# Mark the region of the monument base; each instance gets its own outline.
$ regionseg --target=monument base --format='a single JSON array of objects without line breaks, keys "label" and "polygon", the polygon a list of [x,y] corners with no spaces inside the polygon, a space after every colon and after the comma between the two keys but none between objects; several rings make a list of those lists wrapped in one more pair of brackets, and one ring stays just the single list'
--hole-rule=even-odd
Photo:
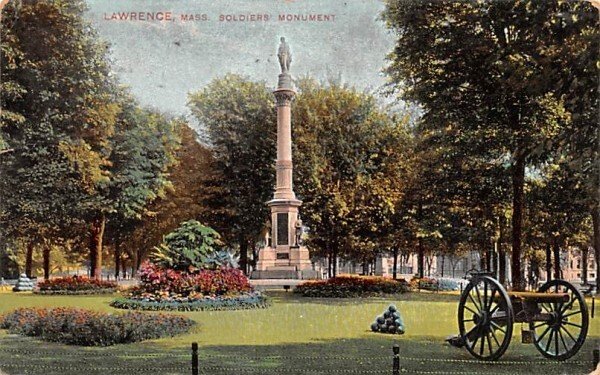
[{"label": "monument base", "polygon": [[298,271],[286,270],[266,270],[262,271],[256,270],[252,272],[250,278],[254,280],[259,279],[278,279],[301,280],[314,280],[318,278],[318,273],[314,270],[311,269],[307,270]]},{"label": "monument base", "polygon": [[256,269],[251,275],[251,279],[317,279],[317,272],[313,270],[312,264],[309,257],[309,253],[308,249],[302,246],[298,247],[289,247],[285,246],[276,248],[268,247],[261,249],[259,253],[259,258],[257,262]]}]

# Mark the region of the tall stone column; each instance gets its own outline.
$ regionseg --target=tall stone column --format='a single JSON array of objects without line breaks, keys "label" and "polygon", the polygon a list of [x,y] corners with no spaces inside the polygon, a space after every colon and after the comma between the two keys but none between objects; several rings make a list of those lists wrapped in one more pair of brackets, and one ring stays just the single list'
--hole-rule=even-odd
[{"label": "tall stone column", "polygon": [[281,44],[279,48],[278,55],[282,71],[278,78],[278,84],[274,94],[276,100],[277,116],[277,142],[276,179],[273,199],[267,203],[271,211],[271,223],[270,244],[267,240],[267,246],[260,250],[257,265],[257,271],[252,274],[253,278],[313,278],[317,275],[312,269],[308,249],[301,244],[298,233],[302,226],[298,214],[302,201],[298,200],[293,190],[292,131],[292,118],[291,111],[295,93],[292,86],[292,80],[289,70],[291,62],[291,53],[285,39],[281,37]]},{"label": "tall stone column", "polygon": [[277,149],[276,172],[276,186],[274,195],[274,199],[296,199],[293,189],[293,183],[292,176],[293,172],[292,153],[291,128],[291,104],[294,99],[296,93],[290,88],[279,88],[273,92],[276,98],[277,114]]}]

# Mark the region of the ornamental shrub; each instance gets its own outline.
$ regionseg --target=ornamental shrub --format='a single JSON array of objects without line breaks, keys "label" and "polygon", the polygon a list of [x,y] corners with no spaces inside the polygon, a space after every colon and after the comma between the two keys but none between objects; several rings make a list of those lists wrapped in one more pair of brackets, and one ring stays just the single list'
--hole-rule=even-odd
[{"label": "ornamental shrub", "polygon": [[69,277],[55,278],[38,282],[37,287],[33,292],[40,294],[94,294],[115,293],[117,290],[117,283],[114,282],[98,280],[80,276],[71,276]]},{"label": "ornamental shrub", "polygon": [[203,225],[199,222],[195,220],[191,220],[182,223],[181,226],[165,236],[162,244],[154,249],[154,251],[151,255],[151,259],[153,263],[162,268],[184,271],[196,268],[203,268],[209,265],[210,257],[220,250],[222,245],[219,234],[213,229]]},{"label": "ornamental shrub", "polygon": [[20,308],[0,318],[0,328],[7,329],[10,333],[31,336],[35,336],[47,341],[59,342],[71,345],[92,346],[107,346],[122,343],[129,343],[186,333],[196,323],[192,320],[183,316],[163,314],[146,314],[134,312],[116,315],[75,308]]},{"label": "ornamental shrub", "polygon": [[339,276],[325,280],[310,281],[300,284],[293,291],[307,297],[342,298],[365,297],[392,294],[404,293],[410,290],[408,283],[403,279],[395,280],[383,277],[361,276]]}]

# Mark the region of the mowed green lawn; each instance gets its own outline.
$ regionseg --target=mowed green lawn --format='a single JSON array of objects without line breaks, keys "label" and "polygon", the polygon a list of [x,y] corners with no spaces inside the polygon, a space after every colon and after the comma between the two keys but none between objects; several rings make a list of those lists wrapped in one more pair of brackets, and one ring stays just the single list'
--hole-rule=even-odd
[{"label": "mowed green lawn", "polygon": [[[452,348],[444,342],[445,337],[457,332],[456,314],[458,295],[412,293],[384,299],[327,300],[302,298],[291,293],[272,293],[273,305],[267,309],[258,310],[181,313],[197,321],[198,325],[188,334],[177,337],[105,348],[85,348],[62,345],[8,334],[0,329],[0,369],[9,374],[126,374],[143,373],[166,374],[190,374],[190,344],[197,341],[200,346],[200,374],[392,374],[392,344],[399,343],[403,374],[586,374],[591,370],[592,350],[600,341],[600,324],[597,319],[593,319],[587,342],[578,355],[565,363],[557,363],[544,359],[533,346],[520,343],[520,325],[516,325],[511,347],[498,363],[490,364],[478,363],[463,349]],[[0,314],[18,307],[71,306],[104,311],[117,311],[108,305],[112,297],[60,297],[25,294],[0,293]],[[403,315],[407,330],[406,335],[386,335],[369,332],[369,324],[391,303],[396,304]]]}]

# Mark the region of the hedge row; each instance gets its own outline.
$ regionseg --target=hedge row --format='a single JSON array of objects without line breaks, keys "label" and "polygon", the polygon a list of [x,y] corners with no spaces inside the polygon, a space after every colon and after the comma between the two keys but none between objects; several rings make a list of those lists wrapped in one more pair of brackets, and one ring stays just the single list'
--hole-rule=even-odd
[{"label": "hedge row", "polygon": [[394,280],[382,277],[348,276],[338,276],[327,280],[309,281],[298,285],[294,291],[296,293],[301,294],[306,297],[333,298],[349,298],[379,296],[384,295],[404,293],[410,291],[409,284],[403,279]]},{"label": "hedge row", "polygon": [[112,301],[110,305],[115,308],[135,310],[162,311],[204,311],[227,310],[239,310],[265,308],[271,305],[266,297],[258,293],[250,293],[237,296],[225,297],[227,296],[207,297],[189,301],[155,301],[144,299],[139,299],[131,297],[127,298],[118,298]]},{"label": "hedge row", "polygon": [[42,294],[72,295],[93,294],[99,294],[116,293],[118,286],[116,282],[93,279],[83,276],[68,276],[70,277],[55,278],[38,282],[37,286],[33,293]]},{"label": "hedge row", "polygon": [[78,290],[38,290],[34,289],[33,293],[41,295],[85,295],[108,294],[113,294],[117,292],[117,288],[100,288],[102,289]]}]

